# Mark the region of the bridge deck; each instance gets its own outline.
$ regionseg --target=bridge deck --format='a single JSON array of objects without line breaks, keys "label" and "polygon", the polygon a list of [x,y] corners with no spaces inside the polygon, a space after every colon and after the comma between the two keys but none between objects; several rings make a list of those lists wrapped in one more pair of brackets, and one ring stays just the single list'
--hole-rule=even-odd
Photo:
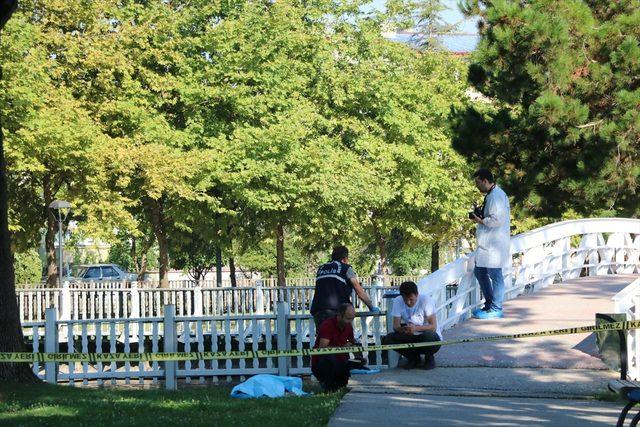
[{"label": "bridge deck", "polygon": [[[444,332],[444,340],[472,337],[483,335],[500,335],[551,329],[565,328],[595,324],[595,313],[613,313],[612,297],[638,277],[629,275],[587,277],[556,284],[532,294],[521,296],[504,304],[505,319],[485,320],[470,319]],[[468,366],[481,367],[518,367],[584,369],[606,369],[606,365],[596,356],[595,335],[580,334],[482,343],[474,343],[442,347],[436,357],[439,366],[462,367]]]}]

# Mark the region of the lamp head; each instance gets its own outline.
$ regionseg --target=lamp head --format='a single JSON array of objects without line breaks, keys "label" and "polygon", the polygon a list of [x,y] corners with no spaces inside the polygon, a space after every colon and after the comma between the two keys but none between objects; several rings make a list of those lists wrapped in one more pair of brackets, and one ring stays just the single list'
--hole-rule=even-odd
[{"label": "lamp head", "polygon": [[69,202],[62,200],[54,200],[49,206],[50,209],[57,212],[58,218],[60,221],[64,221],[64,220],[70,211],[72,206]]}]

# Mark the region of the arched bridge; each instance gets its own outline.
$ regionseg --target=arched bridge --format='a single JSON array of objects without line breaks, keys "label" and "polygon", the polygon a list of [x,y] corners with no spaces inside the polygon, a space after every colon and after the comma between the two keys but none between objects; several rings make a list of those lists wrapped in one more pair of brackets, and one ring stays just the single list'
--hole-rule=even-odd
[{"label": "arched bridge", "polygon": [[[505,272],[505,300],[512,300],[505,304],[505,318],[490,322],[484,321],[461,322],[469,318],[471,311],[481,304],[481,292],[473,275],[474,257],[473,252],[458,259],[419,281],[420,290],[431,295],[440,307],[439,320],[445,329],[454,326],[446,336],[452,339],[489,334],[504,334],[579,326],[594,323],[596,313],[634,313],[636,291],[640,290],[640,282],[634,282],[640,273],[640,219],[607,218],[564,221],[514,236],[511,241],[512,268]],[[579,335],[570,335],[553,338],[535,339],[526,342],[473,344],[473,350],[465,345],[443,349],[443,363],[453,366],[516,366],[576,368],[583,367],[604,367],[598,358],[593,357],[594,346],[591,338]],[[634,356],[636,333],[630,331],[630,373],[634,376],[640,375]],[[448,299],[446,288],[456,283],[457,293]]]}]

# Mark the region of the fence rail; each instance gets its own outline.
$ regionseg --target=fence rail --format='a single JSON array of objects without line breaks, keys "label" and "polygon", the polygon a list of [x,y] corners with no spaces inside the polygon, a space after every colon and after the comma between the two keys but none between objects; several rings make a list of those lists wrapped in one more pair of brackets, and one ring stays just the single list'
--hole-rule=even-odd
[{"label": "fence rail", "polygon": [[[266,313],[274,312],[277,301],[291,301],[293,313],[308,313],[313,296],[315,278],[288,279],[297,284],[284,287],[272,286],[271,279],[267,282],[268,286],[259,285],[236,287],[220,287],[210,286],[212,282],[172,282],[170,288],[161,288],[150,286],[148,282],[108,282],[99,283],[65,282],[61,288],[30,287],[16,290],[21,322],[44,321],[45,310],[52,307],[58,309],[58,317],[65,320],[78,319],[163,316],[163,306],[173,303],[179,316]],[[362,278],[363,286],[375,301],[379,301],[384,292],[381,288],[397,287],[402,281],[409,280],[418,281],[418,276],[377,276],[373,278]],[[364,305],[353,295],[357,307],[364,309]]]},{"label": "fence rail", "polygon": [[[261,278],[257,279],[238,279],[234,287],[228,279],[223,279],[220,287],[215,280],[170,280],[168,283],[168,289],[185,289],[197,287],[206,288],[232,288],[255,287],[266,287],[273,288],[278,287],[277,278]],[[131,287],[132,281],[107,281],[103,280],[97,281],[80,281],[68,280],[70,288],[77,289],[125,289]],[[377,281],[381,281],[391,286],[396,286],[405,281],[409,280],[414,281],[418,280],[421,276],[413,275],[402,276],[382,275],[377,276],[370,276],[358,278],[363,286],[371,286]],[[315,277],[300,277],[296,278],[286,278],[286,287],[297,286],[314,286],[315,282]],[[57,289],[48,287],[45,282],[41,282],[21,285],[19,288],[24,291],[44,289]],[[154,289],[160,289],[160,283],[156,280],[146,280],[144,281],[135,281],[139,287]]]},{"label": "fence rail", "polygon": [[[170,304],[174,305],[179,316],[201,316],[242,315],[274,313],[278,302],[285,301],[289,303],[292,312],[296,314],[309,314],[315,286],[277,287],[213,288],[161,289],[139,288],[134,281],[131,287],[124,289],[76,289],[65,283],[62,289],[17,290],[18,303],[22,322],[44,321],[46,308],[56,308],[59,319],[70,320],[137,317],[154,317],[163,316],[163,306]],[[382,303],[384,294],[398,288],[376,284],[372,286],[362,286],[377,307]],[[351,298],[357,310],[364,311],[368,309],[354,292]],[[457,286],[448,286],[446,292],[448,297],[455,295]]]}]

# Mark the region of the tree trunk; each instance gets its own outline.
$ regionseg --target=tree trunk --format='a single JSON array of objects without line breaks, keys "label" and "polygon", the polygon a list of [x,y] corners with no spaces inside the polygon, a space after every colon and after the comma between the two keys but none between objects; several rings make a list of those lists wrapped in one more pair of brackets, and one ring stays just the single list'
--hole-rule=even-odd
[{"label": "tree trunk", "polygon": [[[8,202],[7,173],[4,152],[2,126],[0,121],[0,330],[0,352],[22,352],[26,350],[24,344],[15,289],[15,276],[13,264],[13,255],[11,251],[11,240],[8,225]],[[38,382],[28,363],[0,363],[0,381],[28,382],[33,383]],[[0,65],[0,81],[2,77],[2,70]]]},{"label": "tree trunk", "polygon": [[216,267],[216,286],[221,288],[222,284],[222,269],[223,265],[222,260],[222,251],[220,247],[221,246],[216,246],[215,249],[215,255],[216,259],[215,263]]},{"label": "tree trunk", "polygon": [[229,260],[230,280],[232,288],[233,287],[237,287],[236,274],[235,262],[234,257],[230,257]]},{"label": "tree trunk", "polygon": [[432,244],[431,251],[431,271],[432,273],[439,269],[440,262],[439,251],[440,250],[438,241],[437,241]]},{"label": "tree trunk", "polygon": [[149,239],[145,242],[143,238],[143,246],[139,254],[138,251],[137,240],[133,236],[130,254],[132,258],[135,270],[136,276],[137,281],[143,281],[147,270],[148,261],[147,254],[151,247],[153,243],[153,239]]},{"label": "tree trunk", "polygon": [[388,265],[386,249],[386,241],[380,232],[376,222],[372,219],[374,234],[376,241],[376,245],[378,249],[380,260],[380,264],[378,274],[388,275]]},{"label": "tree trunk", "polygon": [[140,281],[144,281],[145,275],[147,271],[147,255],[148,254],[144,253],[140,255],[140,259],[139,266],[136,271],[137,280]]},{"label": "tree trunk", "polygon": [[276,228],[276,258],[277,280],[277,286],[286,286],[286,275],[284,262],[285,260],[284,235],[283,227],[279,222]]},{"label": "tree trunk", "polygon": [[158,243],[159,251],[159,283],[161,288],[168,288],[169,286],[168,274],[169,266],[169,246],[166,231],[166,225],[164,215],[164,206],[162,200],[152,200],[149,200],[151,221],[154,230],[154,234]]},{"label": "tree trunk", "polygon": [[43,195],[47,219],[46,224],[45,245],[45,249],[47,261],[47,287],[56,287],[58,283],[58,275],[55,248],[56,224],[56,219],[52,210],[48,207],[53,201],[53,193],[51,179],[49,175],[45,175],[43,182]]}]

